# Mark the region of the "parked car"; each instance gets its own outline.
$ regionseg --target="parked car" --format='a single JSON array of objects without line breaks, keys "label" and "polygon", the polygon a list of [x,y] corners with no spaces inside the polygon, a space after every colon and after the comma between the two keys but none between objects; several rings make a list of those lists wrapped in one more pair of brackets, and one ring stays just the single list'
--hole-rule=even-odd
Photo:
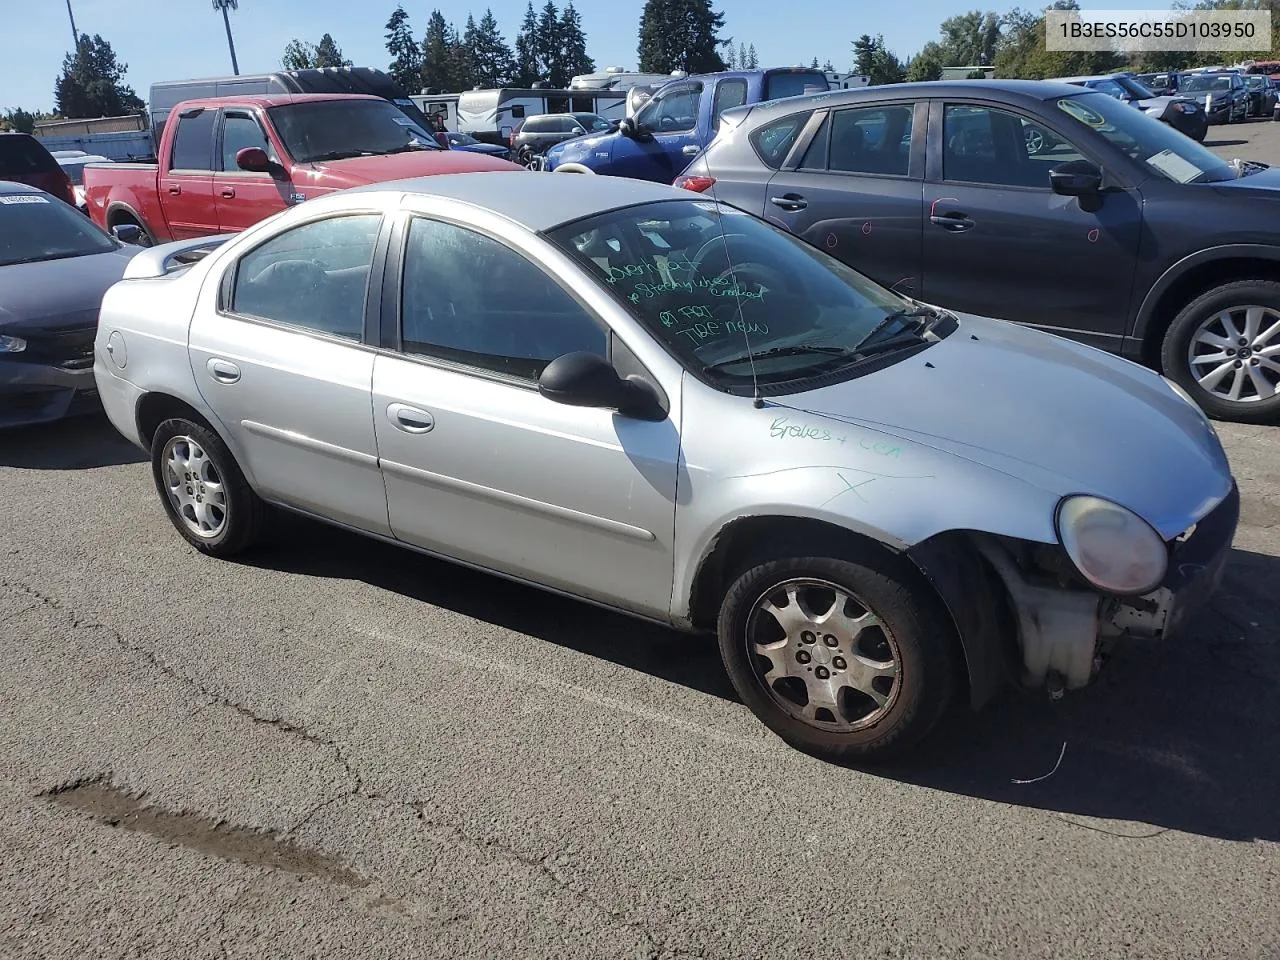
[{"label": "parked car", "polygon": [[1249,117],[1249,100],[1243,75],[1234,71],[1217,72],[1196,72],[1186,74],[1179,82],[1179,95],[1199,98],[1204,104],[1209,124],[1237,123]]},{"label": "parked car", "polygon": [[505,160],[509,160],[511,156],[510,149],[497,144],[484,143],[467,134],[457,132],[445,131],[443,133],[437,132],[437,140],[442,135],[450,149],[461,150],[483,154]]},{"label": "parked car", "polygon": [[90,163],[109,163],[113,162],[109,157],[76,151],[74,156],[59,156],[55,154],[56,161],[72,183],[74,195],[74,206],[87,216],[88,210],[83,187],[83,172],[86,165]]},{"label": "parked car", "polygon": [[1273,118],[1278,103],[1277,84],[1267,75],[1249,74],[1245,78],[1246,88],[1249,98],[1250,107],[1249,112],[1250,117],[1262,117]]},{"label": "parked car", "polygon": [[24,184],[0,181],[0,429],[35,424],[98,409],[93,372],[93,345],[99,307],[104,292],[122,276],[134,248],[105,233],[56,196]]},{"label": "parked car", "polygon": [[323,197],[223,241],[189,269],[168,266],[198,240],[143,251],[102,304],[94,371],[111,423],[150,456],[159,499],[180,536],[205,554],[231,556],[260,536],[266,503],[685,630],[716,631],[727,670],[744,703],[786,741],[830,759],[878,758],[902,752],[928,732],[956,696],[983,705],[1009,675],[1056,689],[1086,686],[1107,646],[1127,634],[1169,637],[1214,590],[1239,516],[1239,496],[1215,430],[1181,388],[1140,366],[1026,327],[938,310],[901,297],[765,221],[672,187],[618,178],[555,178],[500,173],[439,177]]},{"label": "parked car", "polygon": [[369,183],[442,173],[513,169],[516,165],[496,158],[446,149],[394,105],[379,97],[354,95],[247,96],[179,103],[160,140],[159,164],[122,163],[85,169],[85,189],[91,217],[104,228],[130,223],[143,229],[146,244],[239,231],[288,207],[329,192]]},{"label": "parked car", "polygon": [[1106,94],[1131,105],[1170,125],[1198,142],[1202,142],[1207,135],[1208,119],[1201,102],[1189,96],[1160,96],[1142,84],[1130,73],[1114,73],[1096,76],[1051,78],[1057,81],[1090,88]]},{"label": "parked car", "polygon": [[1134,79],[1158,96],[1172,96],[1178,94],[1178,79],[1182,74],[1178,71],[1135,74]]},{"label": "parked car", "polygon": [[608,131],[617,125],[594,113],[564,113],[560,114],[540,114],[526,118],[518,123],[511,136],[511,149],[519,162],[528,165],[534,157],[542,155],[548,148],[558,143],[590,133]]},{"label": "parked car", "polygon": [[34,137],[28,134],[0,132],[0,181],[24,183],[37,188],[73,206],[76,200],[71,181],[48,150]]},{"label": "parked car", "polygon": [[[1038,326],[1163,370],[1215,417],[1254,423],[1280,420],[1280,244],[1273,225],[1280,210],[1280,172],[1260,164],[1229,164],[1169,127],[1099,91],[1050,82],[1001,80],[880,86],[740,109],[724,115],[725,132],[676,181],[789,229],[883,284],[939,306]],[[1048,130],[1058,146],[1033,156],[1025,145],[1026,127]]]},{"label": "parked car", "polygon": [[729,72],[679,78],[661,86],[635,115],[622,120],[615,131],[598,133],[561,143],[545,151],[540,167],[552,172],[609,174],[670,184],[686,165],[715,136],[723,111],[739,105],[826,91],[830,88],[828,78],[821,70],[801,68]]}]

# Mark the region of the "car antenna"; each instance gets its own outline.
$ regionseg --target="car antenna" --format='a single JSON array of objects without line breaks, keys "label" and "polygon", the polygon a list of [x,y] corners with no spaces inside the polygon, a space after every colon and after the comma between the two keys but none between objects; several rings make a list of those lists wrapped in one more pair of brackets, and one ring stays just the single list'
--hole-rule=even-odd
[{"label": "car antenna", "polygon": [[703,158],[706,169],[713,201],[717,207],[716,218],[730,274],[733,278],[733,291],[739,319],[739,328],[743,335],[751,371],[753,394],[753,406],[759,410],[765,406],[761,395],[752,346],[743,310],[736,269],[727,241],[723,214],[720,209],[721,205],[716,190],[715,179],[709,158],[706,154],[709,144],[703,151]]}]

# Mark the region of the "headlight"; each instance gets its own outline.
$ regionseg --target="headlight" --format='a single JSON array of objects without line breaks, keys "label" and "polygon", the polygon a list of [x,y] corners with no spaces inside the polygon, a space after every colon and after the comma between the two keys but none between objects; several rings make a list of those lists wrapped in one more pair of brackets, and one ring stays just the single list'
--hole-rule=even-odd
[{"label": "headlight", "polygon": [[24,351],[27,346],[27,342],[22,338],[4,335],[0,335],[0,353],[19,353]]},{"label": "headlight", "polygon": [[1097,497],[1079,495],[1065,498],[1058,507],[1056,522],[1060,542],[1079,571],[1088,581],[1106,593],[1122,595],[1140,595],[1155,589],[1163,579],[1167,570],[1168,552],[1165,543],[1152,527],[1130,510]]}]

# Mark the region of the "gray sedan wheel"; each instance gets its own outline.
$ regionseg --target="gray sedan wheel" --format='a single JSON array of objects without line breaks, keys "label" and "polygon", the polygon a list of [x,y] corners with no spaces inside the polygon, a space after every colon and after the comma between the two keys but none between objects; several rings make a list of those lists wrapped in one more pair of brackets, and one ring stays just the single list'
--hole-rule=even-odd
[{"label": "gray sedan wheel", "polygon": [[253,491],[221,438],[204,424],[181,418],[164,421],[157,429],[151,444],[153,478],[169,518],[180,534],[199,551],[216,556],[228,556],[243,550],[256,540],[263,525],[265,506]]},{"label": "gray sedan wheel", "polygon": [[932,729],[949,704],[957,682],[956,640],[928,587],[897,566],[872,559],[862,564],[832,557],[793,557],[760,563],[740,575],[724,597],[718,627],[721,654],[733,684],[746,705],[773,731],[796,748],[833,761],[889,759],[909,748]]},{"label": "gray sedan wheel", "polygon": [[1165,337],[1162,353],[1163,372],[1188,390],[1207,414],[1221,419],[1255,423],[1280,422],[1280,283],[1250,280],[1225,284],[1197,298],[1176,316]]}]

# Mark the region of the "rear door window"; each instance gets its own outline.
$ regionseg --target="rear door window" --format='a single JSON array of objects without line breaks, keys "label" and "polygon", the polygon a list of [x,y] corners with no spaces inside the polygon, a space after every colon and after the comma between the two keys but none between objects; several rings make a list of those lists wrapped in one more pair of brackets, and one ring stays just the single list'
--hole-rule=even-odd
[{"label": "rear door window", "polygon": [[214,111],[204,110],[198,114],[179,118],[172,146],[170,165],[171,170],[212,171],[212,150],[215,115]]},{"label": "rear door window", "polygon": [[0,175],[23,175],[52,172],[59,170],[56,162],[45,148],[32,137],[19,134],[0,134]]},{"label": "rear door window", "polygon": [[761,161],[774,170],[779,169],[812,114],[811,110],[778,119],[763,125],[750,134],[750,141]]},{"label": "rear door window", "polygon": [[725,110],[745,104],[747,99],[747,83],[745,79],[735,78],[721,81],[716,88],[713,101],[712,114],[713,129],[719,129],[721,115]]}]

